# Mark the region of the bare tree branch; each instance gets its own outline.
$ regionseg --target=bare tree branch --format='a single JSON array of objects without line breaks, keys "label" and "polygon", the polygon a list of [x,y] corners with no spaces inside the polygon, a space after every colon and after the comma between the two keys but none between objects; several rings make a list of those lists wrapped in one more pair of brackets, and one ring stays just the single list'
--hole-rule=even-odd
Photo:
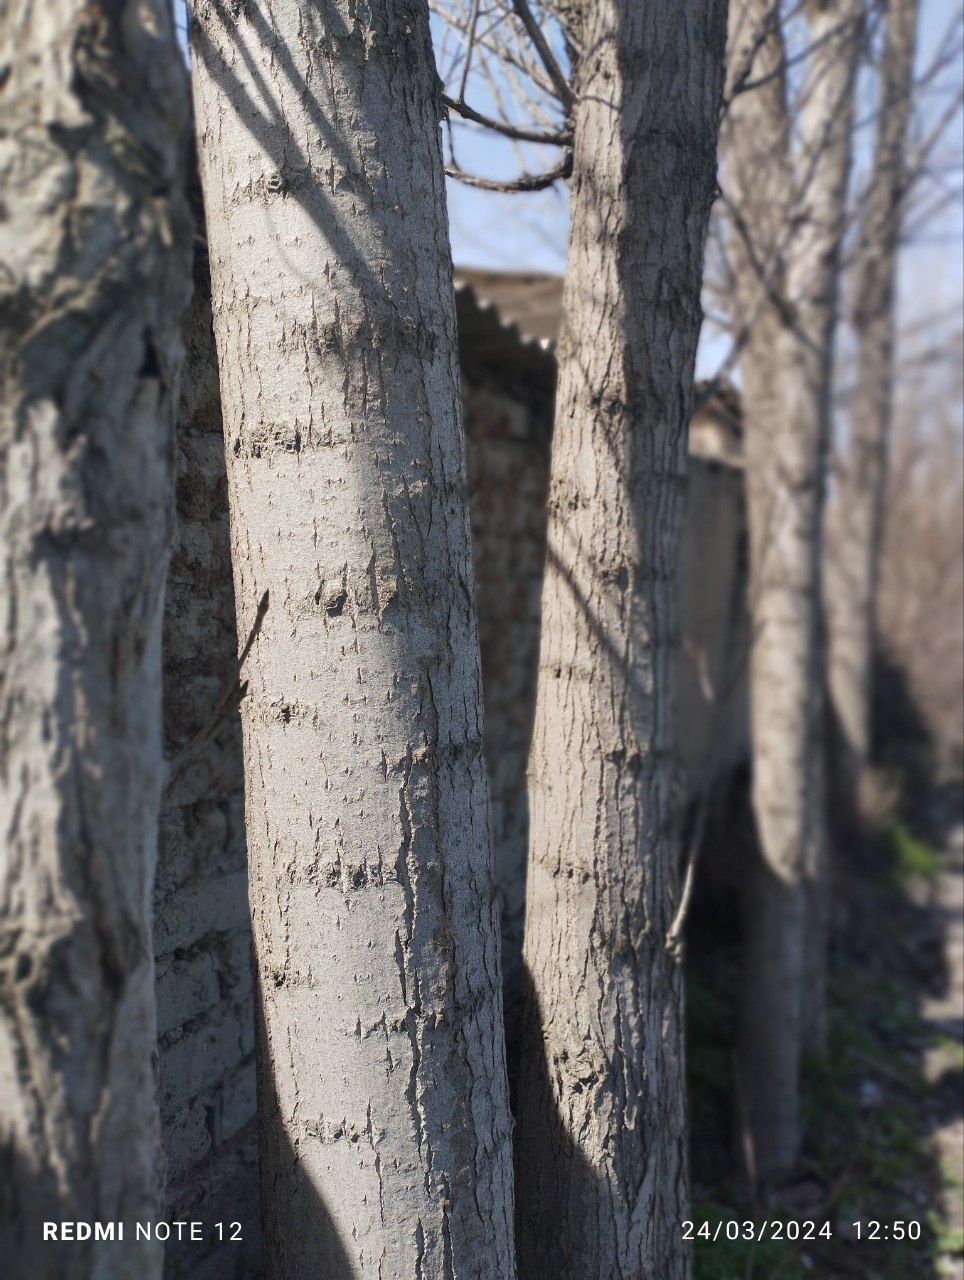
[{"label": "bare tree branch", "polygon": [[512,0],[513,9],[525,28],[568,115],[571,111],[574,104],[574,98],[568,79],[560,67],[547,41],[526,0]]},{"label": "bare tree branch", "polygon": [[478,112],[463,101],[456,101],[443,94],[443,101],[446,107],[464,119],[518,141],[559,146],[566,146],[572,143],[572,130],[565,130],[554,133],[520,128]]},{"label": "bare tree branch", "polygon": [[515,179],[505,180],[482,178],[468,173],[457,166],[445,166],[445,174],[467,185],[483,190],[505,193],[515,193],[539,191],[550,187],[560,180],[568,179],[572,173],[572,152],[567,152],[560,163],[552,169],[540,175],[524,174]]}]

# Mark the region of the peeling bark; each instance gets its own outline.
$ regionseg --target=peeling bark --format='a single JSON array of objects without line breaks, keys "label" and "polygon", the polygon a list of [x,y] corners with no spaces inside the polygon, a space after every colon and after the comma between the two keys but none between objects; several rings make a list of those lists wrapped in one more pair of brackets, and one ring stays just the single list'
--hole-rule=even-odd
[{"label": "peeling bark", "polygon": [[678,1228],[686,1206],[686,1131],[681,1031],[682,991],[678,960],[666,943],[679,889],[672,692],[678,643],[676,598],[679,521],[687,468],[686,435],[698,334],[704,238],[715,185],[716,137],[725,37],[725,3],[604,1],[586,6],[581,46],[588,51],[575,73],[576,110],[572,212],[550,484],[548,542],[536,715],[530,762],[530,846],[524,954],[527,988],[518,1094],[517,1177],[519,1267],[526,1280],[625,1277],[674,1280],[687,1274],[688,1256]]},{"label": "peeling bark", "polygon": [[512,1278],[511,1146],[482,733],[481,697],[458,384],[455,319],[438,128],[440,103],[424,2],[316,3],[300,0],[233,9],[205,0],[194,7],[193,68],[228,466],[239,639],[261,618],[243,674],[249,689],[242,705],[250,886],[258,976],[260,1133],[267,1276]]},{"label": "peeling bark", "polygon": [[[135,1239],[133,1222],[156,1219],[161,1208],[151,904],[162,777],[160,640],[163,587],[172,526],[173,415],[180,359],[179,320],[189,287],[190,222],[183,193],[187,87],[169,13],[161,2],[47,5],[21,0],[0,16],[3,127],[0,136],[3,260],[0,282],[0,570],[3,657],[0,661],[0,809],[4,825],[0,886],[0,1255],[10,1275],[142,1279],[160,1274],[161,1246]],[[43,1220],[124,1221],[124,1242],[44,1243]]]}]

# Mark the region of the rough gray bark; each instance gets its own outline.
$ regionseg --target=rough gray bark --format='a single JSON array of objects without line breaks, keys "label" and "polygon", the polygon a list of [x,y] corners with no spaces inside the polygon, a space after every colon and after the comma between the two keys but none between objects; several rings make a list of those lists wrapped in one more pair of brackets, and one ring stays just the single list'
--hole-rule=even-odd
[{"label": "rough gray bark", "polygon": [[678,528],[686,471],[686,434],[698,333],[704,237],[715,184],[716,136],[725,36],[724,3],[603,1],[586,6],[582,42],[586,57],[576,68],[575,146],[571,225],[550,486],[548,544],[536,717],[530,761],[530,850],[524,955],[528,987],[517,1105],[518,1248],[520,1272],[527,1280],[632,1276],[674,1280],[688,1272],[687,1250],[678,1227],[686,1206],[685,1113],[681,1033],[682,975],[666,941],[678,894],[678,841],[672,777]]},{"label": "rough gray bark", "polygon": [[[172,416],[180,358],[179,319],[188,292],[190,224],[184,200],[183,146],[187,84],[165,4],[55,5],[20,0],[0,17],[2,236],[0,287],[0,578],[3,653],[0,662],[0,807],[4,826],[0,886],[0,1258],[11,1276],[144,1278],[160,1273],[160,1246],[134,1240],[133,1221],[157,1219],[161,1195],[155,1079],[155,1017],[151,906],[161,781],[161,607],[170,535],[173,464]],[[44,1243],[43,1220],[126,1221],[124,1242]]]},{"label": "rough gray bark", "polygon": [[873,169],[864,201],[860,233],[853,320],[857,343],[857,372],[847,462],[839,477],[836,517],[835,572],[828,604],[830,649],[829,686],[844,753],[842,765],[851,789],[851,812],[858,812],[858,786],[861,772],[869,757],[871,736],[870,701],[878,573],[894,379],[894,305],[897,261],[906,179],[904,152],[912,102],[912,83],[919,0],[888,0],[885,9],[885,43]]},{"label": "rough gray bark", "polygon": [[[165,750],[173,765],[162,797],[154,904],[161,1136],[167,1165],[166,1212],[169,1219],[242,1222],[244,1243],[231,1245],[232,1264],[244,1275],[260,1266],[253,992],[244,815],[244,775],[238,689],[238,647],[232,574],[225,452],[200,188],[195,159],[190,187],[195,226],[193,295],[181,329],[185,352],[176,424],[176,517],[165,595],[163,650]],[[211,1253],[222,1248],[212,1228],[202,1241],[170,1241],[165,1249],[165,1280],[186,1280],[204,1273]]]},{"label": "rough gray bark", "polygon": [[227,454],[239,639],[255,629],[242,711],[250,882],[258,972],[260,1129],[266,1275],[273,1277],[512,1277],[511,1146],[482,738],[480,683],[456,360],[455,318],[438,133],[439,100],[424,2],[317,3],[301,0],[229,10],[214,0],[195,6],[193,68]]},{"label": "rough gray bark", "polygon": [[760,854],[750,865],[746,885],[739,1099],[745,1151],[751,1172],[766,1179],[792,1166],[799,1143],[799,1069],[804,1043],[819,1047],[823,1038],[826,931],[826,841],[822,778],[821,522],[830,413],[838,261],[850,160],[851,117],[860,6],[857,0],[820,0],[805,7],[813,48],[804,89],[797,147],[791,141],[782,33],[769,0],[743,0],[731,7],[730,76],[733,86],[745,75],[758,86],[735,96],[724,129],[725,184],[734,224],[730,250],[736,277],[734,314],[749,336],[741,357],[750,548],[751,659],[750,663],[753,800]]}]

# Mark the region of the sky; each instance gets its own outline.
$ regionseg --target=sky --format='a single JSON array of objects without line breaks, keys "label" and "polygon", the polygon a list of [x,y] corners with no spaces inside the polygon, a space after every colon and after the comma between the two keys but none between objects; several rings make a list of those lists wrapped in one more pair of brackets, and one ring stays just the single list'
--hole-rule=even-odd
[{"label": "sky", "polygon": [[[448,197],[453,257],[456,264],[505,270],[563,271],[569,208],[563,184],[542,193],[503,195],[478,191],[449,178]],[[905,345],[933,343],[936,328],[944,327],[949,334],[960,330],[964,305],[964,203],[961,184],[961,122],[960,113],[949,129],[942,156],[949,169],[940,178],[949,195],[948,201],[905,246],[899,270],[899,325],[908,337]],[[459,162],[464,169],[502,177],[516,170],[511,147],[500,139],[464,128],[459,133]],[[949,25],[962,11],[956,0],[923,0],[918,42],[918,69],[929,67]],[[964,69],[957,60],[942,75],[923,103],[922,119],[935,119],[961,85]],[[698,376],[713,376],[729,344],[706,328],[698,359]],[[858,171],[868,165],[873,141],[873,128],[858,131],[854,162]],[[540,148],[530,148],[527,155],[533,172],[540,163]],[[929,198],[937,199],[938,188],[930,187]],[[555,154],[542,148],[543,157]]]},{"label": "sky", "polygon": [[[560,273],[564,270],[568,217],[568,198],[564,182],[544,192],[512,195],[481,192],[450,178],[447,182],[452,253],[456,265]],[[904,346],[924,346],[961,329],[964,306],[964,200],[962,196],[961,118],[959,113],[948,133],[943,155],[949,169],[940,178],[949,195],[948,201],[907,244],[901,257],[898,297],[899,324],[906,337]],[[519,171],[512,145],[492,134],[464,128],[457,133],[459,162],[465,170],[502,178]],[[918,67],[928,67],[950,23],[963,12],[960,0],[923,0],[918,43]],[[923,103],[924,120],[941,112],[964,78],[964,69],[959,60],[945,71]],[[711,377],[726,354],[729,343],[706,326],[698,357],[698,376]],[[533,146],[524,149],[526,166],[534,173],[559,155],[550,149]],[[858,171],[868,163],[872,145],[872,127],[858,133],[855,160]],[[466,99],[485,110],[492,105],[483,86],[470,80]],[[438,20],[433,18],[433,35],[443,77],[448,54]],[[185,31],[185,0],[173,0],[180,33]]]}]

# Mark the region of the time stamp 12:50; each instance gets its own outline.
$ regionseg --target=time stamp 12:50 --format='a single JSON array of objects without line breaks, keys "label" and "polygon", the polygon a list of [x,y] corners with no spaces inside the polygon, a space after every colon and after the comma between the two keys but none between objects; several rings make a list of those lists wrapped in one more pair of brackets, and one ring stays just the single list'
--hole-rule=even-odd
[{"label": "time stamp 12:50", "polygon": [[772,1219],[760,1221],[746,1219],[722,1219],[714,1223],[683,1220],[682,1225],[682,1239],[697,1241],[788,1241],[829,1240],[836,1234],[845,1234],[846,1238],[855,1241],[918,1241],[922,1234],[922,1223],[916,1220],[902,1220],[884,1221],[871,1219],[857,1220],[848,1224],[844,1232],[835,1233],[829,1221]]}]

